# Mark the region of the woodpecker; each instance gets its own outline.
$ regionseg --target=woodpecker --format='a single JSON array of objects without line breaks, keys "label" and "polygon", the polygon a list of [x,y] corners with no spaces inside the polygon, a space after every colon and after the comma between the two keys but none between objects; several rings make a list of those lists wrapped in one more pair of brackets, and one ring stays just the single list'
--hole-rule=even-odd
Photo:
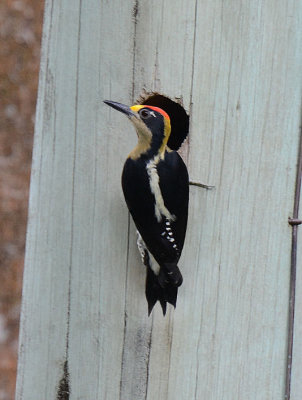
[{"label": "woodpecker", "polygon": [[116,102],[105,100],[106,104],[127,115],[135,127],[138,139],[137,145],[130,153],[124,165],[122,176],[122,188],[127,205],[136,226],[138,235],[137,244],[143,262],[147,269],[145,292],[148,305],[148,312],[149,316],[157,300],[161,305],[164,316],[166,312],[167,302],[176,307],[178,288],[183,282],[182,275],[177,265],[184,245],[187,224],[189,193],[189,183],[187,169],[182,159],[176,151],[172,151],[167,145],[171,131],[170,116],[162,109],[154,106],[146,105],[135,105],[130,107]]}]

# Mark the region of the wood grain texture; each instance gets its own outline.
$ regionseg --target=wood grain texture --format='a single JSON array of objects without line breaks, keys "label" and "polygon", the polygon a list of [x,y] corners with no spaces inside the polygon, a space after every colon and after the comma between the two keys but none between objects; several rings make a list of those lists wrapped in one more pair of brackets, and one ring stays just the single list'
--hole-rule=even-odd
[{"label": "wood grain texture", "polygon": [[[200,264],[204,266],[200,283],[205,282],[210,295],[200,304],[209,314],[200,326],[200,348],[207,351],[199,359],[199,381],[203,379],[210,390],[207,395],[203,386],[198,387],[197,398],[254,398],[281,399],[284,395],[284,377],[286,368],[287,318],[290,262],[291,230],[287,224],[287,217],[292,213],[300,116],[301,77],[299,71],[301,67],[300,39],[295,33],[302,7],[297,3],[279,2],[273,4],[269,2],[242,3],[240,8],[233,2],[227,5],[216,2],[214,9],[200,10],[201,27],[216,16],[216,22],[208,39],[198,33],[196,45],[201,54],[195,61],[193,90],[192,131],[190,154],[190,168],[192,177],[206,181],[217,186],[215,192],[206,192],[203,212],[196,211],[200,200],[197,196],[193,204],[193,221],[201,217],[208,229],[201,229],[195,224],[194,237],[200,237]],[[205,360],[214,360],[215,374],[210,373]],[[199,135],[195,134],[200,125],[203,120],[203,129]],[[210,329],[207,335],[203,334],[204,325]],[[208,58],[202,56],[203,52],[213,55]],[[275,32],[276,26],[283,26]]]},{"label": "wood grain texture", "polygon": [[[136,1],[59,1],[47,0],[46,6],[28,227],[17,389],[17,400],[57,399],[59,383],[64,375],[64,362],[68,364],[70,399],[192,400],[209,399],[279,400],[284,399],[291,236],[287,220],[293,209],[300,116],[301,74],[302,65],[301,34],[302,4],[297,0],[238,1],[206,0],[201,2],[180,0]],[[135,144],[135,133],[126,118],[101,103],[108,99],[130,104],[142,94],[156,91],[182,102],[191,117],[188,163],[191,179],[216,186],[211,192],[192,186],[187,238],[180,265],[184,278],[176,310],[169,308],[165,319],[157,306],[149,319],[144,294],[145,273],[136,248],[135,229],[128,215],[120,187],[120,175],[125,158]],[[301,385],[294,383],[295,399],[302,397]]]},{"label": "wood grain texture", "polygon": [[[302,328],[301,309],[302,293],[301,289],[302,279],[301,273],[302,257],[301,225],[292,225],[292,237],[291,284],[290,289],[291,295],[289,301],[289,320],[288,357],[287,361],[288,365],[287,388],[286,397],[292,399],[299,399],[302,392],[301,376],[300,372],[302,363],[302,347],[301,336]],[[296,182],[295,200],[292,214],[293,220],[299,221],[299,212],[301,208],[302,162],[302,127],[300,127],[300,144],[298,154],[298,160]]]},{"label": "wood grain texture", "polygon": [[302,320],[301,315],[302,293],[302,275],[301,270],[302,260],[301,227],[298,236],[297,261],[296,289],[295,315],[294,326],[294,332],[293,353],[292,360],[288,360],[288,362],[292,362],[291,387],[291,400],[299,400],[301,396],[302,390],[301,374],[302,356]]}]

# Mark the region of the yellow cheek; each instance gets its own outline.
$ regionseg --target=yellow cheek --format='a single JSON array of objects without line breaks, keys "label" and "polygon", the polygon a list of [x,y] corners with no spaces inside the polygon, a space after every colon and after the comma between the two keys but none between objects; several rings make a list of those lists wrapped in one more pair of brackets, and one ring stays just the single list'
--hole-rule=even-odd
[{"label": "yellow cheek", "polygon": [[143,138],[146,140],[151,143],[152,135],[151,131],[147,128],[147,127],[141,120],[134,117],[130,119],[131,120],[135,127],[137,134],[139,138]]}]

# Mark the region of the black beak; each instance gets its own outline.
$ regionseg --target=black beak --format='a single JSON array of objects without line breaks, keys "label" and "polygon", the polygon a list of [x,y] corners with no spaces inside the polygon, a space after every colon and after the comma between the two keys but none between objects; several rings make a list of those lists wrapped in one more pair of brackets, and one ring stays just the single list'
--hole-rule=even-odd
[{"label": "black beak", "polygon": [[104,103],[117,110],[127,115],[129,118],[134,116],[136,117],[135,113],[131,110],[129,106],[117,102],[105,100]]}]

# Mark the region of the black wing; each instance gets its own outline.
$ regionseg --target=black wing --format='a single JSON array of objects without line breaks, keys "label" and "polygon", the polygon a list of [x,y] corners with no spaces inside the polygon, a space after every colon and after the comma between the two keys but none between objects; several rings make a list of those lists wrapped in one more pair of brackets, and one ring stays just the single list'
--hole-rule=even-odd
[{"label": "black wing", "polygon": [[177,263],[183,247],[187,225],[189,188],[188,183],[188,175],[186,167],[180,156],[175,152],[165,152],[165,159],[160,161],[157,166],[157,170],[159,177],[159,184],[164,202],[165,206],[169,211],[175,217],[175,221],[169,221],[163,216],[159,223],[155,214],[155,199],[150,189],[149,177],[146,168],[146,163],[149,160],[140,159],[136,160],[128,159],[125,164],[122,176],[122,185],[126,202],[137,228],[141,235],[148,249],[160,265],[163,263]]}]

